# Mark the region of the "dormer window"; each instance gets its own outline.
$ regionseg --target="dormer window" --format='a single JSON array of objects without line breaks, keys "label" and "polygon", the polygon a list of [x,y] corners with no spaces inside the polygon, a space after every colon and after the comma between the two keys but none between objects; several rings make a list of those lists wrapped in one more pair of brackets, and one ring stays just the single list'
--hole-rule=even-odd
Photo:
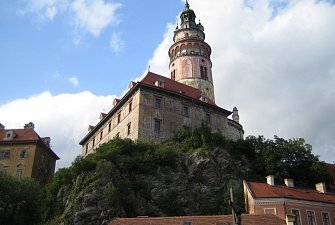
[{"label": "dormer window", "polygon": [[7,131],[5,136],[4,140],[13,140],[15,138],[16,134],[15,135],[14,131],[10,130],[12,131]]},{"label": "dormer window", "polygon": [[159,87],[164,88],[164,81],[162,80],[158,80],[155,82],[155,86]]},{"label": "dormer window", "polygon": [[208,103],[208,98],[206,94],[207,93],[202,93],[199,99],[200,100],[206,103]]}]

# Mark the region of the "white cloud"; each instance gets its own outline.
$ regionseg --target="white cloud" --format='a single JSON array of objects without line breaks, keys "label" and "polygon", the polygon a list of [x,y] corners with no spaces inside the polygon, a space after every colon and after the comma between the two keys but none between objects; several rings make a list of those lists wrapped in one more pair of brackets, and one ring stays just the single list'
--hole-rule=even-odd
[{"label": "white cloud", "polygon": [[38,22],[52,21],[58,14],[63,13],[67,15],[72,18],[72,24],[75,29],[75,34],[74,43],[79,45],[81,38],[77,33],[83,33],[87,32],[95,36],[95,37],[99,37],[102,31],[111,25],[117,25],[120,21],[116,11],[123,5],[119,3],[110,2],[103,0],[72,0],[74,1],[66,0],[23,0],[24,7],[17,11],[21,15],[34,14],[37,16]]},{"label": "white cloud", "polygon": [[68,5],[68,0],[24,0],[21,2],[25,5],[23,9],[18,10],[18,14],[25,15],[30,13],[37,14],[37,16],[40,21],[41,22],[47,20],[51,21],[54,19],[58,12],[63,12],[67,9]]},{"label": "white cloud", "polygon": [[81,148],[78,142],[86,135],[88,125],[97,123],[100,112],[108,112],[112,107],[112,103],[115,96],[97,96],[89,92],[83,92],[76,94],[64,94],[53,96],[50,92],[45,92],[26,99],[18,99],[0,106],[0,113],[1,123],[9,129],[22,128],[24,124],[31,121],[35,123],[35,131],[42,137],[47,136],[51,136],[51,144],[54,151],[61,159],[56,163],[56,168],[68,167],[75,157],[81,154]]},{"label": "white cloud", "polygon": [[[206,40],[212,48],[213,73],[217,105],[231,110],[236,105],[239,109],[241,121],[247,135],[256,135],[263,134],[267,138],[272,138],[276,135],[286,138],[304,137],[313,147],[313,153],[321,155],[322,160],[329,162],[335,161],[335,141],[333,137],[335,130],[334,116],[335,112],[335,41],[335,30],[330,28],[335,20],[335,6],[326,1],[303,0],[299,1],[273,0],[248,1],[238,0],[214,0],[209,3],[199,0],[193,0],[190,4],[205,28]],[[160,74],[169,76],[167,53],[169,45],[164,43],[172,43],[172,37],[166,36],[150,61],[153,73],[157,70]],[[275,12],[277,6],[281,6],[279,12]],[[245,2],[253,6],[248,7]]]},{"label": "white cloud", "polygon": [[68,81],[75,87],[79,87],[79,79],[75,76],[73,76],[69,78]]},{"label": "white cloud", "polygon": [[124,43],[121,36],[121,33],[113,33],[111,38],[110,41],[110,46],[114,52],[118,54],[119,53],[123,50],[124,46]]},{"label": "white cloud", "polygon": [[74,0],[71,4],[71,9],[74,14],[73,20],[74,18],[74,23],[77,28],[81,28],[89,32],[95,36],[98,37],[104,28],[105,29],[109,25],[118,23],[118,18],[116,14],[116,10],[122,6],[120,3],[112,3],[114,2],[109,3],[102,0]]}]

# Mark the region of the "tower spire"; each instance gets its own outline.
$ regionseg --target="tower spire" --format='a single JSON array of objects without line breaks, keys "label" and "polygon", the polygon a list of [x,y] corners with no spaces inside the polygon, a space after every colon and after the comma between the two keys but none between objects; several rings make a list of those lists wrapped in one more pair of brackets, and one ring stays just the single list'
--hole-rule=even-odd
[{"label": "tower spire", "polygon": [[189,9],[189,5],[188,0],[186,0],[185,4],[185,8]]}]

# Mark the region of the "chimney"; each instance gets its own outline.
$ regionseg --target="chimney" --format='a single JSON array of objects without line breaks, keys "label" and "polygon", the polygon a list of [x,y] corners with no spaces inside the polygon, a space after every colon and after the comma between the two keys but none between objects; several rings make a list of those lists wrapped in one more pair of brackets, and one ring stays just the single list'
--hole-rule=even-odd
[{"label": "chimney", "polygon": [[286,217],[286,224],[289,225],[294,225],[295,223],[296,216],[295,215],[287,214]]},{"label": "chimney", "polygon": [[268,184],[272,186],[274,185],[274,176],[273,175],[269,175],[265,178],[267,178],[267,184]]},{"label": "chimney", "polygon": [[235,106],[233,109],[233,116],[232,114],[233,121],[237,122],[238,124],[239,122],[239,117],[238,110]]},{"label": "chimney", "polygon": [[34,129],[34,123],[32,122],[30,122],[24,125],[24,129]]},{"label": "chimney", "polygon": [[42,140],[50,149],[50,146],[51,138],[49,137],[43,137]]},{"label": "chimney", "polygon": [[319,182],[321,183],[318,183],[314,186],[316,186],[316,190],[320,192],[321,193],[326,193],[326,186],[324,182]]},{"label": "chimney", "polygon": [[293,188],[294,186],[294,181],[295,180],[291,179],[285,178],[287,179],[284,179],[285,184],[288,188],[289,187]]},{"label": "chimney", "polygon": [[4,130],[5,128],[5,126],[4,125],[0,123],[0,130]]}]

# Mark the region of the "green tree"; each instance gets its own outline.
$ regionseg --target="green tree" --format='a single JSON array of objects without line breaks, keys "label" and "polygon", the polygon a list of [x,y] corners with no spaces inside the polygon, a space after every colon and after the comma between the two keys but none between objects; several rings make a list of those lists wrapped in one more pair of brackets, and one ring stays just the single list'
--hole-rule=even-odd
[{"label": "green tree", "polygon": [[19,180],[11,176],[0,174],[0,224],[3,225],[23,225],[21,224],[30,225],[37,224],[41,221],[42,215],[42,192],[39,184],[30,178],[26,178]]},{"label": "green tree", "polygon": [[325,182],[330,182],[330,178],[327,172],[325,163],[320,161],[318,156],[312,155],[312,146],[306,143],[303,138],[292,139],[286,140],[280,137],[274,136],[274,140],[266,139],[262,136],[257,137],[253,136],[248,136],[245,141],[253,146],[255,153],[255,157],[251,163],[252,166],[253,178],[264,180],[264,177],[271,174],[275,176],[278,182],[282,182],[286,178],[293,178],[298,186],[313,186],[317,183],[322,181]]}]

